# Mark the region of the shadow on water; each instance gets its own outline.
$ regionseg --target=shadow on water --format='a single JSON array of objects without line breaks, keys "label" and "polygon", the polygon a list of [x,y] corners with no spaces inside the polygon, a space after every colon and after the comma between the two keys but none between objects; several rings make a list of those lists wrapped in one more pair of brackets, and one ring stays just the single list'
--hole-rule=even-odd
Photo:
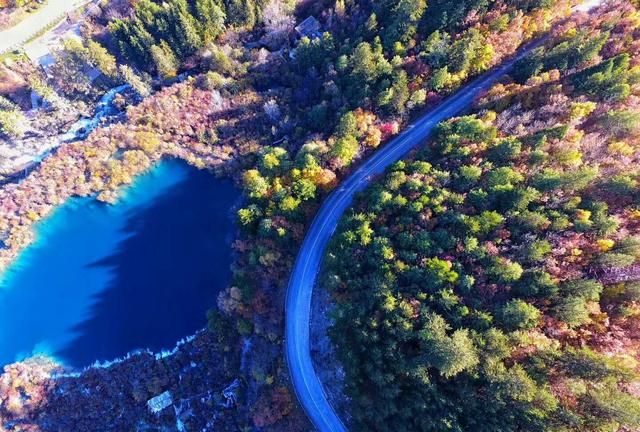
[{"label": "shadow on water", "polygon": [[73,327],[74,339],[54,355],[72,366],[86,366],[97,360],[106,360],[121,356],[133,350],[144,348],[154,350],[171,349],[178,340],[205,326],[205,311],[215,304],[217,294],[228,283],[231,257],[229,239],[233,226],[229,210],[239,195],[231,182],[215,179],[210,173],[190,169],[185,179],[173,186],[147,206],[130,210],[126,216],[126,224],[123,230],[126,237],[111,255],[90,264],[89,267],[107,269],[112,276],[104,290],[95,295],[87,319]]}]

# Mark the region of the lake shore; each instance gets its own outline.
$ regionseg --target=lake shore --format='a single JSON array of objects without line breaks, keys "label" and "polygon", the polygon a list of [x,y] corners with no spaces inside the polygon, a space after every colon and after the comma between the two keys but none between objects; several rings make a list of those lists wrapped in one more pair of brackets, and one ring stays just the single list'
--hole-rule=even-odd
[{"label": "lake shore", "polygon": [[[24,431],[46,430],[107,431],[133,430],[140,427],[155,429],[164,428],[175,430],[180,423],[188,430],[229,430],[234,428],[238,408],[233,401],[241,396],[244,387],[230,371],[239,370],[239,348],[221,344],[214,333],[204,330],[178,344],[172,352],[156,353],[145,351],[131,354],[120,360],[87,368],[80,372],[70,373],[44,356],[8,366],[0,377],[0,424],[6,427],[16,427]],[[156,414],[149,411],[147,403],[150,399],[168,391],[173,404]]]},{"label": "lake shore", "polygon": [[[0,271],[16,258],[17,254],[34,240],[33,225],[71,197],[95,195],[101,201],[112,203],[117,200],[120,189],[162,159],[174,158],[183,160],[199,169],[209,169],[219,174],[236,172],[239,144],[222,142],[212,145],[202,144],[201,137],[220,124],[226,123],[221,110],[214,102],[212,92],[195,88],[190,80],[164,89],[136,106],[131,106],[127,111],[127,122],[96,129],[87,139],[62,146],[51,156],[47,158],[21,182],[8,184],[0,188],[0,238],[4,247],[0,249]],[[248,133],[244,136],[250,136],[252,127],[248,119],[259,102],[254,94],[241,94],[226,103],[227,111],[232,110],[235,116],[234,124],[246,126]]]}]

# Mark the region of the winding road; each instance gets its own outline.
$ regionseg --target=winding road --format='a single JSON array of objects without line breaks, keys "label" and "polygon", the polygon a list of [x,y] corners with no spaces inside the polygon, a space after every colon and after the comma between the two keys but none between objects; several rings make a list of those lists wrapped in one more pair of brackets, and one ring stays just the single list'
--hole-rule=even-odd
[{"label": "winding road", "polygon": [[488,89],[501,77],[510,70],[515,62],[543,43],[541,39],[523,48],[518,55],[469,83],[410,125],[399,135],[385,145],[360,166],[339,186],[335,189],[322,205],[307,233],[294,265],[288,287],[285,310],[286,318],[285,340],[287,361],[293,385],[298,398],[315,427],[322,432],[339,432],[347,430],[327,399],[320,381],[313,367],[310,352],[310,317],[312,293],[327,245],[341,217],[352,201],[354,195],[368,185],[372,177],[384,172],[387,167],[405,156],[413,149],[422,144],[438,123],[458,114],[471,105],[475,98],[483,91]]},{"label": "winding road", "polygon": [[[387,167],[405,156],[413,149],[423,143],[438,123],[460,113],[471,104],[481,92],[490,88],[495,82],[512,68],[515,62],[543,44],[546,36],[523,47],[514,57],[470,82],[433,109],[427,112],[405,129],[402,133],[379,149],[334,190],[324,202],[315,217],[306,235],[293,268],[288,287],[285,308],[285,352],[292,383],[299,401],[315,427],[322,432],[342,432],[348,430],[328,401],[322,385],[313,367],[310,349],[310,320],[312,293],[327,245],[342,215],[352,202],[354,195],[368,185],[372,177],[383,173]],[[604,0],[586,0],[574,7],[573,12],[587,12],[600,4]]]}]

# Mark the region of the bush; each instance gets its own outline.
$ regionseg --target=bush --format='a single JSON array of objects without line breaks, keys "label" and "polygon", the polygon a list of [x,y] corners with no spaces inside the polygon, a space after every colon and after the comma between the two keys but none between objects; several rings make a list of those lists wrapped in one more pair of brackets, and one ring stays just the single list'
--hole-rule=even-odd
[{"label": "bush", "polygon": [[504,327],[509,330],[526,330],[534,328],[537,326],[541,316],[541,312],[536,307],[531,304],[519,299],[513,299],[504,305],[499,312],[500,319]]},{"label": "bush", "polygon": [[553,310],[554,316],[559,320],[567,324],[570,328],[577,327],[589,321],[589,314],[586,306],[586,302],[585,298],[577,296],[567,296],[560,299]]},{"label": "bush", "polygon": [[627,267],[635,263],[636,259],[634,256],[621,253],[613,252],[608,252],[598,256],[595,262],[601,267],[618,268]]}]

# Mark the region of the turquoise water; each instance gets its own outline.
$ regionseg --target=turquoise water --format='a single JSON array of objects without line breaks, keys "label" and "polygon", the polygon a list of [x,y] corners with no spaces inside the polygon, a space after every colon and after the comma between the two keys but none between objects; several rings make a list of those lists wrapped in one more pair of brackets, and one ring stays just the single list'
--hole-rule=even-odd
[{"label": "turquoise water", "polygon": [[110,360],[133,350],[145,348],[156,350],[172,348],[176,341],[204,326],[206,310],[215,304],[217,294],[228,282],[230,275],[230,237],[233,227],[230,209],[239,194],[231,182],[217,179],[207,172],[197,170],[181,162],[172,160],[162,162],[127,188],[121,200],[116,205],[105,205],[91,198],[72,198],[36,227],[37,240],[21,254],[0,279],[0,366],[37,354],[49,355],[69,366],[82,367],[99,360]]}]

